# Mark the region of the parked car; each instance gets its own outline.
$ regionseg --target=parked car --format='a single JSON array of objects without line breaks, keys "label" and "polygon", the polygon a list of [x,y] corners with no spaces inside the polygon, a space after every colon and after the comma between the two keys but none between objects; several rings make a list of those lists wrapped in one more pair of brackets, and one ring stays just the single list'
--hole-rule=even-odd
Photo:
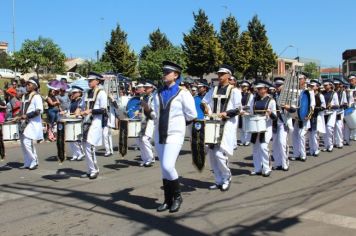
[{"label": "parked car", "polygon": [[16,73],[12,70],[8,69],[0,69],[0,79],[2,78],[19,79],[20,77],[20,73]]}]

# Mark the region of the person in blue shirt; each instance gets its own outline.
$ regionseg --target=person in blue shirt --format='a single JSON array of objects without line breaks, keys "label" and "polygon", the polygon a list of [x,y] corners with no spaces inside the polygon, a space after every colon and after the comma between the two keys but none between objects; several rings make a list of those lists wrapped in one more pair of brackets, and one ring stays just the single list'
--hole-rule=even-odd
[{"label": "person in blue shirt", "polygon": [[195,105],[197,112],[197,118],[200,119],[204,119],[204,108],[201,103],[203,98],[209,89],[209,85],[204,81],[203,82],[199,82],[197,86],[198,88],[198,95],[194,97]]}]

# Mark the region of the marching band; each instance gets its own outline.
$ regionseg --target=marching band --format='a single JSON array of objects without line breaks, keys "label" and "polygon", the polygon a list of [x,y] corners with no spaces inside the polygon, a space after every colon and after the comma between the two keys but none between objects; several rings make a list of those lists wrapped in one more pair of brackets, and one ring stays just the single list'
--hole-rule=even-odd
[{"label": "marching band", "polygon": [[[235,86],[234,69],[228,65],[221,65],[217,71],[218,85],[212,87],[205,81],[200,81],[196,85],[197,94],[191,93],[188,88],[180,86],[183,68],[178,64],[164,60],[162,70],[162,87],[157,89],[151,80],[136,85],[136,96],[128,100],[127,105],[117,100],[103,89],[104,76],[91,72],[87,78],[89,87],[87,91],[78,86],[72,86],[70,92],[70,103],[67,114],[61,114],[62,120],[58,125],[57,147],[59,155],[65,156],[64,143],[68,141],[72,156],[71,161],[86,159],[87,167],[85,178],[96,179],[100,173],[95,152],[96,148],[104,143],[106,157],[113,155],[112,129],[119,129],[119,150],[122,155],[126,154],[127,138],[135,137],[140,148],[142,162],[140,166],[149,167],[155,163],[155,151],[160,163],[164,194],[164,202],[157,208],[158,212],[166,211],[177,212],[183,202],[176,163],[184,141],[187,127],[192,133],[196,146],[192,147],[192,157],[199,170],[203,169],[207,153],[214,178],[214,184],[208,187],[212,190],[229,191],[232,175],[229,166],[229,157],[233,156],[237,141],[237,133],[240,133],[240,146],[247,146],[253,144],[253,168],[251,175],[271,176],[272,170],[288,171],[290,167],[289,161],[301,160],[306,162],[307,156],[319,157],[321,146],[323,151],[332,152],[334,147],[341,148],[345,145],[350,145],[350,140],[356,139],[356,114],[354,100],[356,96],[356,75],[350,75],[347,83],[340,79],[319,81],[314,79],[309,81],[305,74],[300,73],[288,78],[275,77],[272,84],[263,80],[256,80],[253,84],[246,80]],[[1,131],[1,144],[5,140],[16,140],[16,132],[21,144],[24,160],[23,168],[31,170],[37,169],[39,163],[34,141],[43,140],[43,128],[41,116],[44,110],[41,96],[38,92],[40,85],[38,79],[32,77],[26,83],[27,93],[23,96],[21,110],[11,121],[3,124]],[[288,103],[284,101],[290,82],[294,77],[296,81],[292,101]],[[289,158],[289,146],[288,141],[291,137],[292,154]],[[1,153],[5,153],[5,147],[0,145]],[[124,106],[126,117],[121,117]],[[78,122],[71,123],[71,118],[75,118]]]}]

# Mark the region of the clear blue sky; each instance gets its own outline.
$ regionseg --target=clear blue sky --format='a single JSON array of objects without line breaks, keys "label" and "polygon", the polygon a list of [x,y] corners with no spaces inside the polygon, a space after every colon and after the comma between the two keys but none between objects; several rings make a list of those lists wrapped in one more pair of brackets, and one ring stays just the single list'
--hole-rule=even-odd
[{"label": "clear blue sky", "polygon": [[[201,8],[206,12],[217,31],[222,20],[231,13],[237,18],[242,30],[246,29],[248,21],[257,13],[266,27],[269,39],[277,55],[288,45],[294,45],[294,48],[288,48],[282,55],[288,57],[296,57],[298,52],[301,57],[317,59],[321,61],[322,66],[338,66],[341,62],[341,54],[345,49],[356,48],[356,0],[293,0],[186,0],[174,1],[152,0],[131,1],[106,0],[15,0],[16,44],[18,50],[25,39],[35,39],[40,36],[52,38],[62,49],[68,57],[74,57],[95,58],[96,49],[102,51],[104,43],[109,39],[111,31],[118,22],[128,34],[128,42],[137,53],[148,41],[148,34],[159,27],[175,45],[182,44],[182,32],[188,32],[193,25],[193,18],[192,13]],[[12,51],[12,0],[0,0],[0,41],[7,41]]]}]

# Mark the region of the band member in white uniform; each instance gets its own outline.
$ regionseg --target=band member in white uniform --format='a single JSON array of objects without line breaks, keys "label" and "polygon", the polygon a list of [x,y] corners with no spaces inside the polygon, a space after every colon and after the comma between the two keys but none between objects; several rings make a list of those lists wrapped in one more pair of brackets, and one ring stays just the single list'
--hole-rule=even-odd
[{"label": "band member in white uniform", "polygon": [[325,129],[324,112],[323,112],[326,108],[326,104],[325,99],[322,93],[319,91],[321,84],[318,80],[311,80],[309,86],[313,89],[315,96],[315,106],[313,114],[310,123],[311,121],[309,136],[309,151],[310,155],[317,157],[318,156],[320,152],[319,147],[319,134],[324,136],[325,132]]},{"label": "band member in white uniform", "polygon": [[208,152],[211,168],[213,169],[215,180],[215,184],[209,187],[210,190],[219,189],[222,191],[226,191],[230,188],[231,180],[231,172],[228,166],[228,157],[233,155],[233,151],[236,144],[237,116],[242,108],[241,101],[241,91],[229,83],[229,78],[234,74],[234,69],[228,65],[221,65],[217,73],[219,82],[219,85],[211,89],[203,98],[202,103],[206,108],[204,113],[211,115],[211,113],[217,115],[219,119],[221,119],[224,124],[221,142],[219,145],[209,145]]},{"label": "band member in white uniform", "polygon": [[[294,122],[294,127],[292,135],[293,147],[293,156],[289,159],[292,160],[297,160],[306,161],[307,158],[306,153],[305,140],[305,136],[307,131],[310,127],[310,116],[315,106],[315,101],[314,92],[310,90],[309,89],[310,99],[310,111],[309,115],[304,119],[306,120],[300,120],[296,119]],[[302,93],[307,92],[308,88],[306,86],[306,77],[303,73],[298,75],[299,83],[299,87],[298,92],[299,96],[298,105],[299,106]]]},{"label": "band member in white uniform", "polygon": [[[350,84],[348,85],[349,87],[346,92],[347,92],[347,95],[348,107],[355,107],[355,100],[356,92],[355,88],[356,82],[356,76],[354,75],[352,75],[348,77],[348,79]],[[350,145],[350,139],[353,134],[356,131],[354,130],[350,130],[350,129],[346,123],[344,123],[344,135],[345,145]]]},{"label": "band member in white uniform", "polygon": [[27,94],[23,96],[21,112],[21,116],[16,119],[19,120],[20,118],[20,136],[21,146],[23,154],[24,160],[24,165],[20,168],[26,168],[32,170],[36,169],[38,166],[38,158],[35,146],[34,147],[33,141],[43,140],[43,129],[41,115],[43,112],[43,104],[41,96],[38,92],[40,85],[38,79],[32,76],[26,83]]},{"label": "band member in white uniform", "polygon": [[104,142],[105,152],[104,156],[107,157],[112,156],[114,151],[113,150],[112,131],[112,129],[116,127],[116,120],[118,116],[118,104],[115,100],[110,94],[108,97],[108,111],[106,123],[103,129],[103,136]]},{"label": "band member in white uniform", "polygon": [[[141,127],[140,136],[138,140],[141,153],[141,157],[142,161],[139,166],[150,167],[155,161],[155,156],[154,158],[153,148],[151,143],[153,138],[154,126],[154,120],[150,119],[143,114],[142,113],[141,123]],[[146,81],[144,85],[145,91],[145,96],[143,99],[148,105],[152,104],[153,94],[155,88],[154,84],[150,81]]]},{"label": "band member in white uniform", "polygon": [[[249,81],[245,80],[246,81],[242,81],[240,85],[241,87],[242,93],[241,91],[242,99],[241,97],[242,110],[247,111],[249,111],[252,104],[253,96],[253,95],[251,92],[251,84]],[[240,141],[239,145],[248,146],[250,143],[251,137],[251,133],[245,132],[243,131],[242,126],[243,128],[243,123],[242,116],[239,116],[239,120],[238,125],[240,133]]]},{"label": "band member in white uniform", "polygon": [[[350,92],[352,92],[354,100],[356,100],[356,74],[351,74],[350,76],[349,74],[348,80],[350,84]],[[352,130],[351,131],[351,135],[350,135],[352,140],[356,141],[356,129]]]},{"label": "band member in white uniform", "polygon": [[326,108],[324,116],[326,128],[326,132],[323,139],[324,141],[324,149],[321,151],[325,151],[332,152],[333,148],[334,126],[335,128],[336,118],[336,111],[339,107],[339,103],[337,93],[333,91],[333,85],[331,80],[324,80],[323,84],[324,88],[325,89],[323,94],[325,99],[326,104]]},{"label": "band member in white uniform", "polygon": [[[83,89],[80,87],[76,86],[72,86],[71,91],[70,89],[71,95],[71,101],[69,109],[70,115],[74,114],[78,108],[80,108],[82,101]],[[82,142],[80,141],[76,141],[78,142],[69,142],[70,148],[73,154],[72,157],[71,161],[81,161],[85,156],[82,145]]]},{"label": "band member in white uniform", "polygon": [[334,78],[335,92],[337,93],[339,104],[339,108],[336,112],[336,119],[335,128],[334,143],[335,147],[339,148],[339,149],[343,148],[343,139],[344,113],[344,109],[348,107],[348,104],[346,92],[344,90],[343,85],[343,81],[340,81],[342,80],[336,78],[335,80]]},{"label": "band member in white uniform", "polygon": [[80,111],[80,115],[84,117],[83,126],[83,146],[86,157],[87,169],[87,174],[81,177],[88,177],[91,179],[96,179],[99,173],[99,168],[97,164],[97,160],[95,152],[95,146],[102,146],[103,121],[107,115],[107,95],[105,91],[98,86],[103,81],[103,76],[97,73],[91,72],[87,78],[90,90],[86,94],[85,98],[82,103],[81,106],[82,111]]},{"label": "band member in white uniform", "polygon": [[179,87],[179,81],[175,81],[180,77],[182,67],[174,63],[167,61],[163,61],[163,79],[164,87],[157,92],[153,98],[151,108],[146,104],[142,103],[146,115],[155,121],[155,127],[154,136],[155,146],[160,162],[163,181],[164,195],[164,202],[157,209],[158,212],[169,210],[171,212],[177,212],[181,206],[182,200],[178,178],[179,176],[175,167],[176,161],[184,141],[187,122],[189,123],[196,119],[197,115],[192,95],[187,89]]},{"label": "band member in white uniform", "polygon": [[250,109],[250,114],[259,115],[265,115],[267,120],[266,123],[267,128],[266,132],[257,133],[253,133],[251,137],[251,141],[253,144],[253,157],[254,169],[251,173],[251,175],[261,175],[265,177],[270,176],[271,172],[270,154],[268,147],[270,141],[272,137],[272,120],[277,120],[276,107],[276,103],[274,99],[268,95],[268,89],[272,86],[269,82],[260,80],[262,81],[256,81],[255,86],[257,93],[254,97]]},{"label": "band member in white uniform", "polygon": [[[272,149],[272,155],[274,160],[273,165],[273,170],[278,170],[289,171],[289,164],[288,155],[289,151],[288,146],[288,134],[291,130],[293,128],[291,118],[289,118],[289,112],[293,111],[294,113],[297,109],[291,108],[287,105],[283,105],[280,108],[276,103],[277,115],[278,119],[272,121],[273,140]],[[274,84],[276,91],[273,98],[277,101],[280,99],[280,94],[284,84],[285,79],[281,77],[275,77],[274,80]]]}]

